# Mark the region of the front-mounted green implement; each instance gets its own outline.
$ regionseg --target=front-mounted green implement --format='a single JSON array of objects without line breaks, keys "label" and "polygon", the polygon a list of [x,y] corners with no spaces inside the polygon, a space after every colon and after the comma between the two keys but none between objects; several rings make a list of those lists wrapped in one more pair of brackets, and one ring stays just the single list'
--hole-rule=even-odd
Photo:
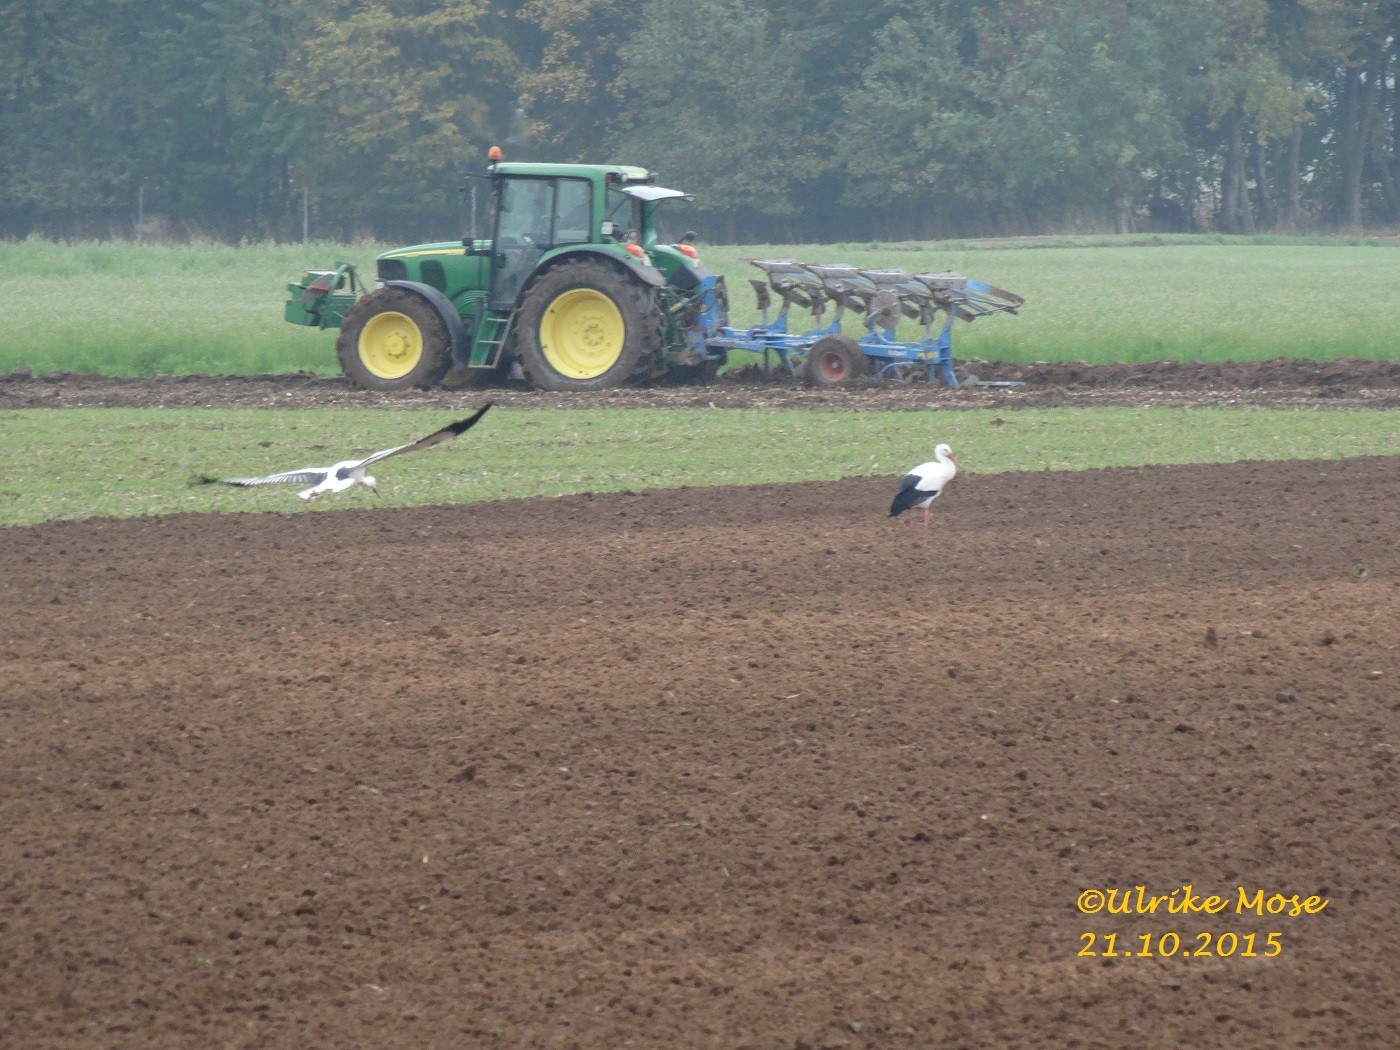
[{"label": "front-mounted green implement", "polygon": [[706,343],[728,321],[724,280],[705,271],[689,236],[674,244],[660,242],[655,213],[661,203],[687,194],[657,186],[647,170],[628,166],[503,163],[493,147],[488,173],[492,191],[492,237],[407,247],[380,255],[374,288],[366,292],[354,267],[341,262],[333,271],[309,271],[290,286],[284,317],[291,323],[338,330],[337,351],[342,370],[360,387],[387,391],[432,387],[455,369],[465,383],[503,376],[515,366],[535,385],[552,390],[598,390],[671,373],[714,374],[727,353]]},{"label": "front-mounted green implement", "polygon": [[347,262],[337,262],[335,270],[311,270],[304,272],[300,281],[288,284],[287,289],[291,296],[285,304],[284,319],[290,323],[327,329],[339,327],[346,312],[365,291],[355,266]]}]

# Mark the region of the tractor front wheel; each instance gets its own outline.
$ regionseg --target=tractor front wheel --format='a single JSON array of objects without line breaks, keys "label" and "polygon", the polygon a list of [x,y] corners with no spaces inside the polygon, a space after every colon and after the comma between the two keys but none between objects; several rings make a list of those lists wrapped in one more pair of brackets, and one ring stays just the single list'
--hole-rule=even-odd
[{"label": "tractor front wheel", "polygon": [[345,313],[336,346],[342,370],[358,388],[389,392],[432,387],[440,381],[452,363],[450,338],[446,325],[434,309],[419,296],[403,288],[383,287],[362,297]]},{"label": "tractor front wheel", "polygon": [[585,258],[567,261],[535,277],[524,291],[514,336],[524,368],[534,385],[551,391],[585,391],[616,387],[644,373],[659,351],[662,325],[658,306],[646,286],[603,261]]},{"label": "tractor front wheel", "polygon": [[854,339],[843,335],[828,335],[816,341],[808,352],[805,369],[808,382],[816,387],[830,387],[855,383],[866,376],[869,370],[869,362],[859,345]]}]

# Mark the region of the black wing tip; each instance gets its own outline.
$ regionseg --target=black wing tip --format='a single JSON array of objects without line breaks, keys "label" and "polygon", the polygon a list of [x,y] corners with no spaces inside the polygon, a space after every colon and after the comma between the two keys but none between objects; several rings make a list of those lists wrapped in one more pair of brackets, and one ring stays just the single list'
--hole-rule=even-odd
[{"label": "black wing tip", "polygon": [[197,486],[215,484],[220,483],[221,479],[213,476],[201,474],[191,478],[188,483],[191,486]]},{"label": "black wing tip", "polygon": [[459,435],[477,423],[494,404],[494,400],[487,402],[471,416],[452,424],[445,428],[455,435]]}]

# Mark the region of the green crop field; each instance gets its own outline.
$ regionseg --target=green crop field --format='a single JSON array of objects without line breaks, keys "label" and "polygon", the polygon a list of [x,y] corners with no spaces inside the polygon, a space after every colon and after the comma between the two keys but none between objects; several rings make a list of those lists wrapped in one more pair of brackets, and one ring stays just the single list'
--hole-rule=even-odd
[{"label": "green crop field", "polygon": [[496,409],[471,433],[456,441],[387,462],[378,470],[380,496],[361,489],[306,505],[289,485],[248,490],[188,484],[195,475],[240,476],[320,465],[404,442],[454,418],[447,412],[380,410],[27,410],[0,412],[0,525],[31,524],[53,519],[217,511],[294,511],[414,505],[667,487],[831,480],[847,477],[896,475],[931,456],[934,442],[948,441],[969,474],[1271,459],[1319,459],[1400,454],[1400,413],[1372,411],[1154,408],[936,412],[840,412],[684,409],[587,410]]},{"label": "green crop field", "polygon": [[[1400,355],[1400,246],[1394,242],[1163,237],[1140,239],[1086,238],[878,245],[702,247],[702,260],[729,280],[735,325],[747,326],[758,319],[747,277],[761,275],[743,260],[755,257],[790,257],[809,262],[843,261],[862,266],[895,266],[914,271],[951,269],[1022,294],[1029,300],[1021,317],[996,316],[956,326],[955,355],[1008,361],[1083,360],[1095,363],[1168,359],[1247,360],[1291,356],[1331,359],[1350,355],[1393,360]],[[335,373],[334,334],[292,326],[280,320],[286,282],[307,267],[325,267],[342,258],[357,262],[372,276],[372,258],[389,245],[228,246],[208,245],[61,244],[33,239],[0,243],[0,372],[18,369],[134,375],[195,373],[236,374],[306,370]],[[918,329],[906,322],[902,337],[916,338]]]}]

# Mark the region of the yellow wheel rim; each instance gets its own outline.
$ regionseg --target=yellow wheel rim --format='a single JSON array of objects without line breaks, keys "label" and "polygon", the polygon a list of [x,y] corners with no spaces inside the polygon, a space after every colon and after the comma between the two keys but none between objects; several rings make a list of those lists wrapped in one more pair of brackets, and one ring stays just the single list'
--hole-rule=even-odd
[{"label": "yellow wheel rim", "polygon": [[361,330],[358,343],[359,359],[371,373],[381,379],[399,379],[409,374],[419,363],[423,354],[423,338],[421,330],[413,319],[399,312],[387,311],[372,317]]},{"label": "yellow wheel rim", "polygon": [[620,310],[608,296],[593,289],[577,288],[563,293],[554,299],[544,313],[539,326],[540,347],[547,361],[554,370],[565,377],[582,380],[597,378],[614,366],[622,353],[626,330]]}]

